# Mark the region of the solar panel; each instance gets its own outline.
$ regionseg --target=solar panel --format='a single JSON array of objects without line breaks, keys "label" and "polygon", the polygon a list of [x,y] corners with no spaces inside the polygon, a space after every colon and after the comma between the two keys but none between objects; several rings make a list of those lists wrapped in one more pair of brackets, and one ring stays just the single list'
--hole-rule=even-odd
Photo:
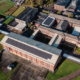
[{"label": "solar panel", "polygon": [[53,18],[48,17],[46,21],[45,20],[44,24],[49,25],[50,25],[50,24],[53,20]]},{"label": "solar panel", "polygon": [[47,17],[47,15],[42,15],[41,18],[46,19]]},{"label": "solar panel", "polygon": [[51,59],[52,55],[42,51],[29,46],[19,42],[11,39],[9,37],[6,42],[7,43],[12,45],[21,49],[29,52],[35,55],[39,56],[43,58],[48,59],[48,58]]},{"label": "solar panel", "polygon": [[39,24],[41,24],[44,20],[45,19],[40,19],[36,22]]}]

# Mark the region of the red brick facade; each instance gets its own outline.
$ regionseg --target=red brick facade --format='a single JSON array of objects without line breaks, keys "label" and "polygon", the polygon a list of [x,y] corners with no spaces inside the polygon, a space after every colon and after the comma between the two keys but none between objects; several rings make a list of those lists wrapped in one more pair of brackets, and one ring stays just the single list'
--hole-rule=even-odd
[{"label": "red brick facade", "polygon": [[[47,62],[45,62],[32,56],[28,55],[24,53],[11,48],[11,47],[6,46],[2,44],[3,49],[5,49],[11,52],[12,53],[13,53],[21,57],[26,59],[27,60],[31,61],[31,63],[38,66],[42,68],[43,67],[48,69],[53,72],[54,72],[54,68],[55,69],[53,64],[51,64]],[[59,58],[60,58],[60,57],[59,56]],[[58,58],[58,60],[59,60],[59,59]],[[57,61],[57,63],[58,63],[58,62]],[[56,63],[56,65],[57,65],[57,64]]]}]

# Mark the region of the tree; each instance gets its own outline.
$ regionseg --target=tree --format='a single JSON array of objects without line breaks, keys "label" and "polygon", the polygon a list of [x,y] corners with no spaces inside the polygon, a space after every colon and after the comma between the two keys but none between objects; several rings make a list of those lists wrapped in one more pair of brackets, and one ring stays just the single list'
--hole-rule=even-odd
[{"label": "tree", "polygon": [[43,5],[44,0],[38,0],[35,2],[39,5]]}]

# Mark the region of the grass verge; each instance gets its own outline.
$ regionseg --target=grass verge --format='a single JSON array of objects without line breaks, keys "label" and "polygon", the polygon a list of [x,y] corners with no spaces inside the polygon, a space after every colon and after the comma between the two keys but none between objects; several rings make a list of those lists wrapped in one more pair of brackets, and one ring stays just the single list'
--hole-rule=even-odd
[{"label": "grass verge", "polygon": [[12,69],[8,75],[7,75],[0,70],[0,80],[12,80],[10,79],[9,78],[17,67],[18,67],[19,63],[18,64],[13,70]]},{"label": "grass verge", "polygon": [[76,70],[80,69],[80,65],[69,60],[65,60],[59,67],[56,73],[54,74],[51,72],[49,72],[46,78],[48,80],[56,80],[62,77],[64,77],[76,71]]}]

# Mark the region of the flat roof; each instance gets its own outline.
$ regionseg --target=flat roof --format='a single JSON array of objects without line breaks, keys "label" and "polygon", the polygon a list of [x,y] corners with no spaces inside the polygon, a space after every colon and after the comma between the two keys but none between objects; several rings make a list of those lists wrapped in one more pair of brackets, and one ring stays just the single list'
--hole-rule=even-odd
[{"label": "flat roof", "polygon": [[56,29],[62,30],[66,30],[69,24],[67,20],[63,20],[65,21],[60,21],[60,22],[56,27]]},{"label": "flat roof", "polygon": [[39,24],[43,24],[41,23],[45,20],[40,18],[37,22]]},{"label": "flat roof", "polygon": [[58,58],[62,51],[62,50],[55,48],[40,42],[34,40],[20,35],[15,33],[12,33],[11,31],[11,33],[4,37],[4,38],[1,42],[2,44],[7,45],[14,48],[16,50],[18,50],[26,54],[28,54],[36,57],[37,59],[37,57],[41,60],[43,60],[50,63],[54,65],[56,62]]},{"label": "flat roof", "polygon": [[75,26],[74,31],[73,29],[72,35],[79,36],[80,32],[80,27]]},{"label": "flat roof", "polygon": [[30,17],[31,15],[32,17],[32,13],[33,14],[39,9],[35,8],[29,7],[23,11],[17,18],[18,19],[25,21],[27,21]]},{"label": "flat roof", "polygon": [[65,6],[72,0],[57,0],[55,3],[55,4],[63,6]]},{"label": "flat roof", "polygon": [[78,37],[68,33],[64,32],[54,29],[48,28],[43,26],[39,26],[39,27],[49,31],[55,33],[56,33],[62,36],[72,38],[75,40],[75,38],[78,42],[79,41]]},{"label": "flat roof", "polygon": [[49,16],[43,21],[42,25],[46,27],[50,27],[53,23],[55,20],[55,18],[50,16]]},{"label": "flat roof", "polygon": [[51,13],[48,15],[56,18],[56,19],[63,20],[67,20],[67,21],[75,24],[80,25],[80,20],[75,19],[63,16],[52,13]]},{"label": "flat roof", "polygon": [[22,30],[26,27],[26,26],[25,22],[24,24],[20,22],[19,23],[14,20],[12,21],[7,25],[9,25],[15,28],[15,29]]}]

